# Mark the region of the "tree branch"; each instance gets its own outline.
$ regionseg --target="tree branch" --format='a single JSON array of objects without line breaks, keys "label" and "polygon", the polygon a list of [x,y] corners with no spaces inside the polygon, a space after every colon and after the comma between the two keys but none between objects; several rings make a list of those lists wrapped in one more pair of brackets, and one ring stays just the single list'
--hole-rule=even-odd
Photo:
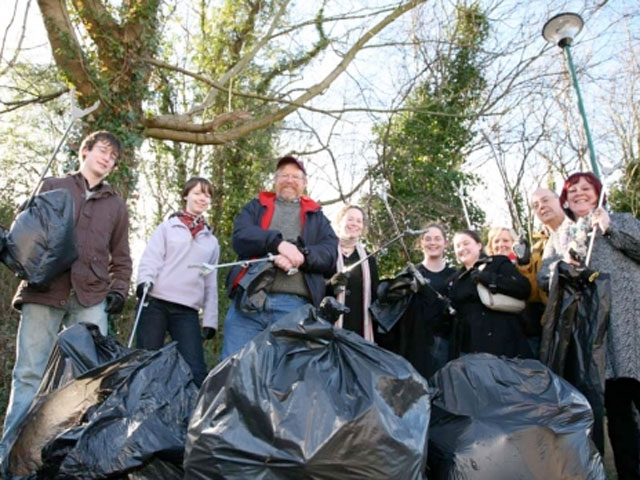
[{"label": "tree branch", "polygon": [[83,53],[71,22],[65,2],[58,0],[37,0],[42,15],[52,49],[52,53],[58,67],[65,73],[81,95],[90,96],[94,93],[90,77],[84,66]]},{"label": "tree branch", "polygon": [[220,134],[195,134],[188,132],[170,131],[166,129],[148,128],[143,132],[148,137],[201,144],[215,144],[224,143],[238,139],[253,131],[269,126],[281,120],[297,109],[325,91],[340,74],[344,72],[363,46],[385,27],[408,11],[427,0],[412,0],[407,3],[398,7],[361,36],[355,44],[347,51],[339,64],[320,82],[314,85],[288,105],[268,115],[245,123]]}]

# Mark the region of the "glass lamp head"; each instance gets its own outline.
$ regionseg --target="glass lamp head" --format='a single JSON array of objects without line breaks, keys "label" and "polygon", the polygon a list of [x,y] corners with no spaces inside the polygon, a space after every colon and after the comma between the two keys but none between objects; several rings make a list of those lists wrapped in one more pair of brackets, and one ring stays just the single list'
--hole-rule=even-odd
[{"label": "glass lamp head", "polygon": [[545,40],[561,47],[564,47],[571,44],[576,35],[582,30],[584,23],[579,14],[567,12],[559,14],[553,17],[546,22],[543,28],[542,34]]}]

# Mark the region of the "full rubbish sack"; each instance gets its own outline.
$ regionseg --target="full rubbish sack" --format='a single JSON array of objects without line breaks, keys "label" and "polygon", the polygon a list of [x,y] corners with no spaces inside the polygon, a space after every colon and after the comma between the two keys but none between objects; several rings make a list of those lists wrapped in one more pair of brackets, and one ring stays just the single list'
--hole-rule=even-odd
[{"label": "full rubbish sack", "polygon": [[6,234],[5,248],[0,250],[0,259],[12,272],[35,288],[46,289],[53,279],[68,269],[78,256],[75,240],[74,205],[71,193],[65,189],[57,189],[38,194],[26,209],[19,213]]},{"label": "full rubbish sack", "polygon": [[[195,405],[197,391],[189,368],[178,352],[174,342],[157,351],[131,350],[119,346],[115,340],[102,337],[94,325],[78,324],[62,332],[50,360],[41,387],[28,412],[9,443],[3,465],[5,478],[30,474],[31,478],[56,479],[79,478],[88,479],[111,478],[182,478],[182,461],[188,421]],[[90,368],[95,363],[106,359],[106,363]],[[92,346],[88,340],[88,336],[96,340]]]},{"label": "full rubbish sack", "polygon": [[437,392],[432,403],[432,412],[429,430],[429,479],[484,480],[541,480],[562,479],[605,480],[605,475],[600,454],[588,436],[594,420],[588,401],[573,387],[536,360],[499,358],[489,354],[471,354],[449,362],[429,380]]},{"label": "full rubbish sack", "polygon": [[[318,311],[308,304],[281,319],[212,371],[203,384],[189,428],[185,453],[185,479],[265,480],[270,479],[422,479],[426,463],[427,434],[430,411],[430,392],[427,382],[403,359],[363,339],[355,333],[340,329],[321,319]],[[330,299],[324,299],[322,309]]]},{"label": "full rubbish sack", "polygon": [[543,363],[578,389],[588,399],[594,414],[593,439],[600,452],[604,452],[604,401],[606,358],[606,346],[611,300],[611,288],[609,275],[601,272],[595,277],[591,271],[577,269],[563,262],[559,262],[551,277],[548,302],[543,317],[543,333],[541,343],[540,358]]}]

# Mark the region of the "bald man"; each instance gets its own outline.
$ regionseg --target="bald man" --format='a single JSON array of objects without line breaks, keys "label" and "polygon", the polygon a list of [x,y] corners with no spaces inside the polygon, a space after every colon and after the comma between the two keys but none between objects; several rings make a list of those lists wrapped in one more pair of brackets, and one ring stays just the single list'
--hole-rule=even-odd
[{"label": "bald man", "polygon": [[558,229],[565,219],[565,214],[561,207],[558,194],[546,188],[539,188],[531,195],[531,206],[537,218],[543,225],[543,231],[533,235],[534,243],[531,249],[531,255],[527,264],[517,264],[518,271],[527,278],[531,285],[531,293],[527,303],[527,307],[523,313],[523,321],[522,326],[530,345],[536,356],[538,355],[542,330],[541,319],[547,299],[546,293],[539,288],[536,277],[542,263],[542,255],[550,233]]}]

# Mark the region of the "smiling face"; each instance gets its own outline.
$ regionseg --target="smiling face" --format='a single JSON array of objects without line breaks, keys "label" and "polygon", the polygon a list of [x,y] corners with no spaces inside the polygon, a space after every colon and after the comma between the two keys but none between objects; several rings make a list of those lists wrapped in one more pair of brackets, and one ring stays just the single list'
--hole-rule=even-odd
[{"label": "smiling face", "polygon": [[356,208],[349,208],[340,221],[339,228],[339,237],[345,239],[357,239],[362,235],[364,227],[364,218],[362,212]]},{"label": "smiling face", "polygon": [[533,193],[531,203],[532,208],[536,216],[541,222],[554,230],[561,224],[565,216],[560,204],[559,197],[553,191],[546,189],[539,189]]},{"label": "smiling face", "polygon": [[85,177],[92,183],[99,181],[108,175],[114,169],[117,159],[117,153],[113,147],[106,141],[99,140],[90,148],[85,146],[81,152],[83,158],[81,170]]},{"label": "smiling face", "polygon": [[184,198],[186,203],[185,210],[189,213],[196,216],[201,215],[208,209],[211,203],[211,196],[209,192],[201,183],[197,183],[193,188],[192,187]]},{"label": "smiling face", "polygon": [[593,185],[583,177],[581,177],[576,184],[571,185],[567,191],[567,203],[569,208],[577,218],[583,217],[593,210],[597,206],[598,200],[598,195]]},{"label": "smiling face", "polygon": [[513,245],[514,241],[509,231],[505,229],[501,229],[491,240],[491,250],[492,254],[497,255],[503,255],[507,256],[513,252]]},{"label": "smiling face", "polygon": [[298,168],[294,163],[286,163],[279,168],[276,173],[274,190],[278,198],[288,201],[296,201],[301,197],[307,184],[307,181],[304,172]]},{"label": "smiling face", "polygon": [[479,259],[482,248],[482,243],[476,242],[476,240],[470,236],[464,233],[456,233],[453,240],[454,251],[457,259],[461,263],[468,269],[472,268],[475,263]]},{"label": "smiling face", "polygon": [[446,241],[445,237],[440,229],[436,227],[430,227],[423,235],[420,242],[421,248],[426,259],[439,259],[443,258],[446,245]]}]

